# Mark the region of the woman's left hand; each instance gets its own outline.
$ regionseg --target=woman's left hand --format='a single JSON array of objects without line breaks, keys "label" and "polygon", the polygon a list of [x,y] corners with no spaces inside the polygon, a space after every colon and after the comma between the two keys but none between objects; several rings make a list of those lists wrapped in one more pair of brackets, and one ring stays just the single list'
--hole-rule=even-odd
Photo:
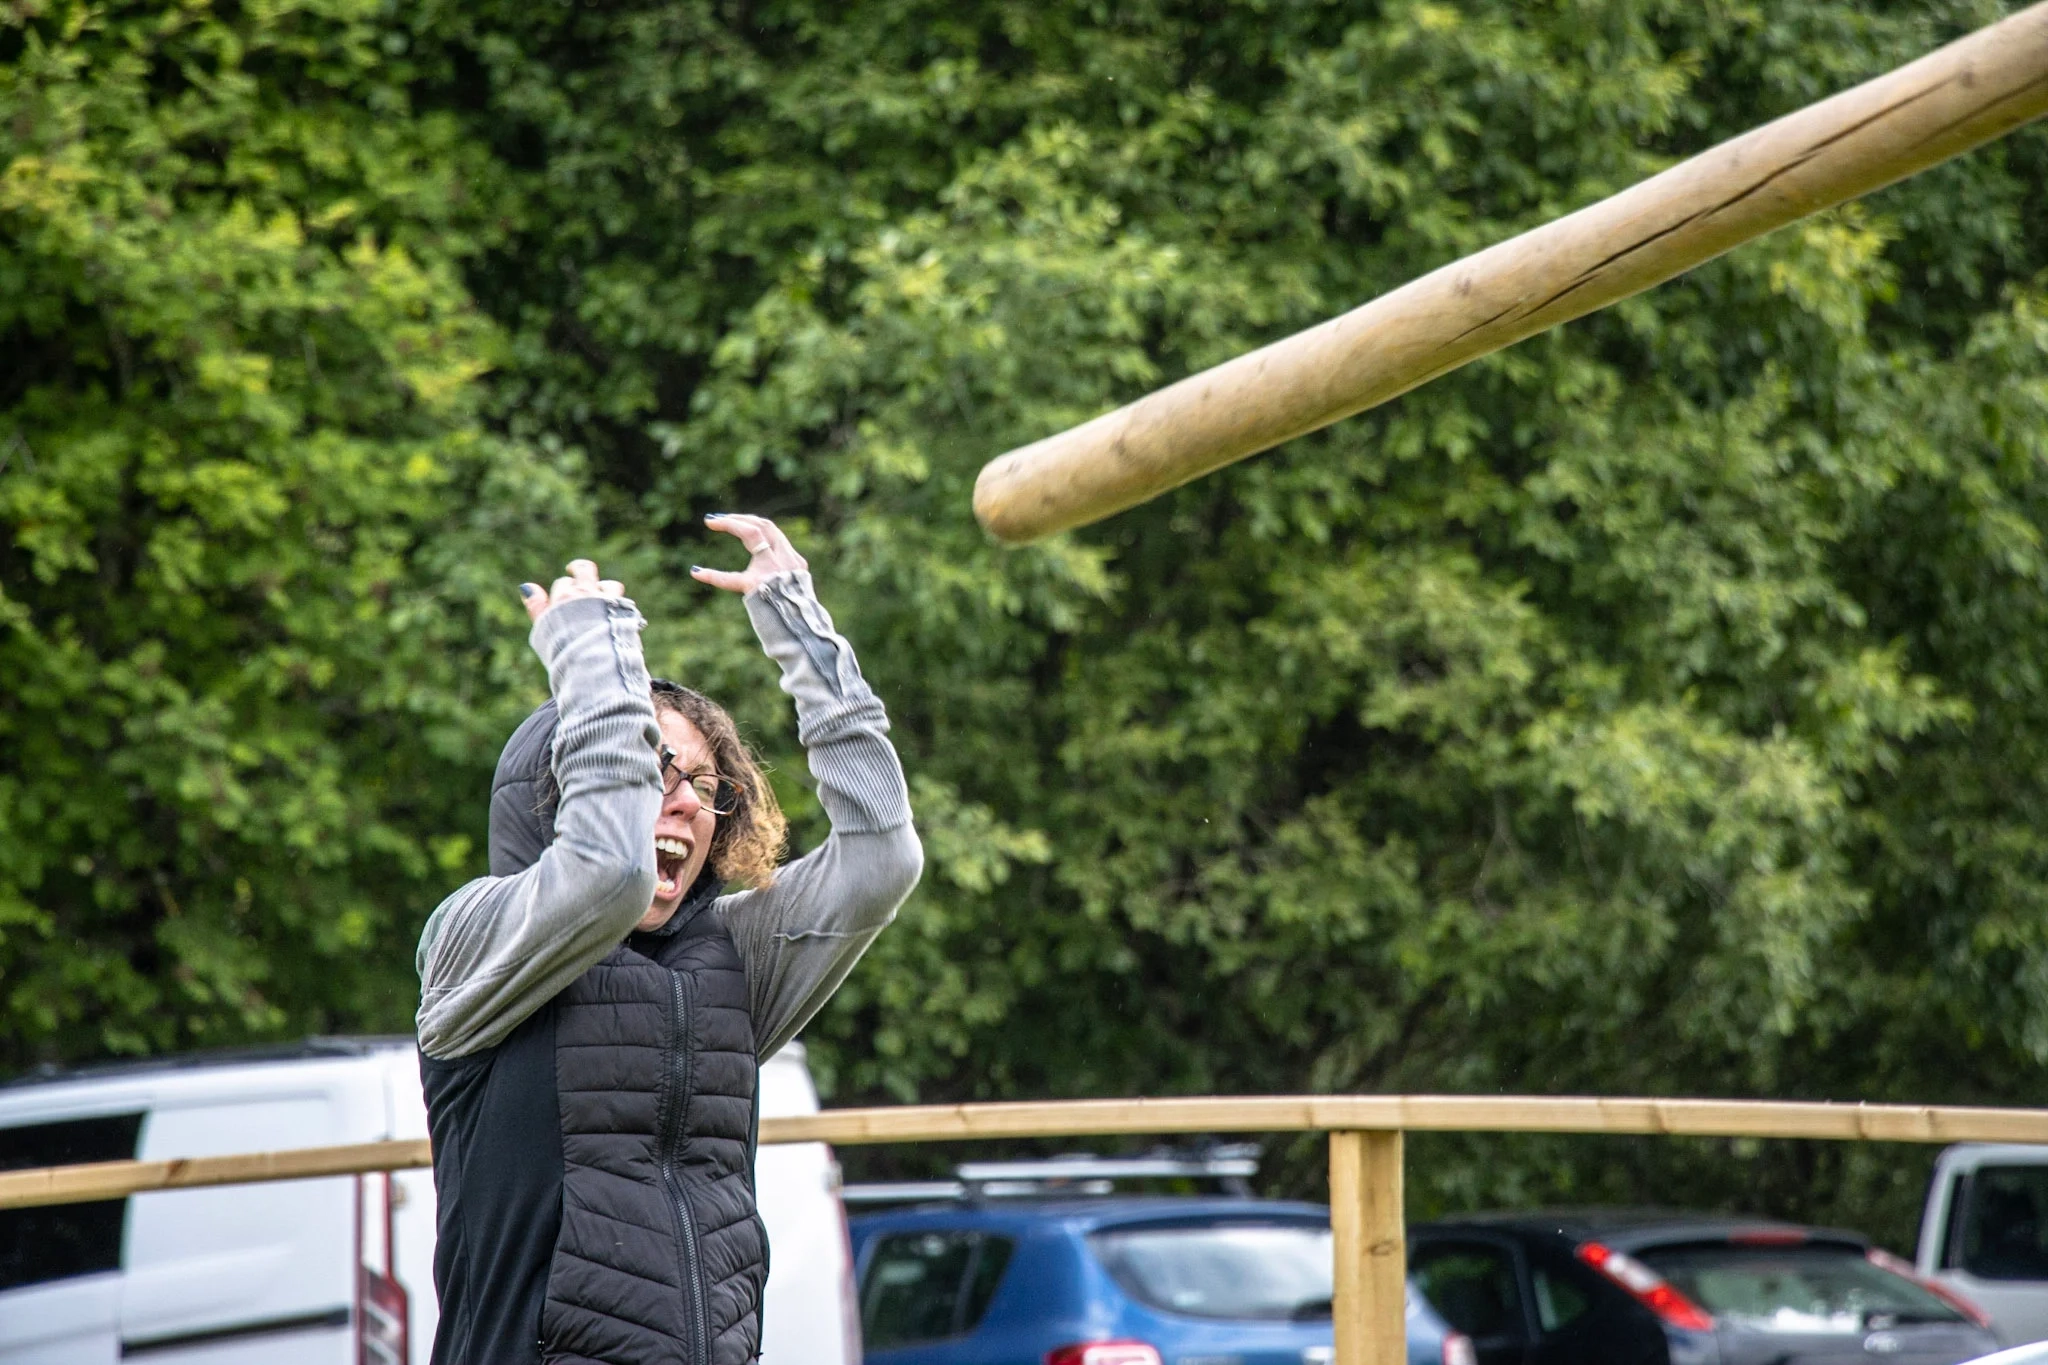
[{"label": "woman's left hand", "polygon": [[750,593],[778,573],[808,570],[807,562],[793,547],[785,534],[768,518],[741,514],[713,514],[704,518],[709,529],[735,536],[748,550],[752,558],[744,571],[730,572],[695,565],[690,572],[696,580],[721,589],[743,594]]}]

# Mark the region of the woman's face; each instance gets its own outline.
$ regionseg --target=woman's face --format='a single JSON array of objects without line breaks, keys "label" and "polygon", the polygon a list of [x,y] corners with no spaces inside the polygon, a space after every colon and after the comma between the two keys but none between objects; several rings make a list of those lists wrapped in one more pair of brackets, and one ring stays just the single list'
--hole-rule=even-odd
[{"label": "woman's face", "polygon": [[697,774],[718,772],[710,746],[698,729],[678,712],[657,705],[657,717],[665,746],[675,754],[675,767],[683,776],[665,796],[654,832],[658,879],[650,908],[635,928],[643,931],[659,928],[668,921],[706,864],[718,817],[702,803],[689,778]]}]

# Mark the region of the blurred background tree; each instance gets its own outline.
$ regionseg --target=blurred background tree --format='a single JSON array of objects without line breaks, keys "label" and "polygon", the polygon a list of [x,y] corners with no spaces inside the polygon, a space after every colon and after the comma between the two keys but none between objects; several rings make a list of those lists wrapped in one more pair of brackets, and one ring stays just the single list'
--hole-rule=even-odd
[{"label": "blurred background tree", "polygon": [[395,116],[381,72],[389,31],[370,6],[29,5],[0,11],[0,652],[0,1049],[8,1066],[355,1026],[401,1027],[417,994],[406,967],[422,899],[472,868],[479,772],[533,690],[507,585],[591,533],[581,460],[493,432],[477,380],[502,358],[503,335],[470,299],[442,229],[462,177],[462,139],[449,123]]},{"label": "blurred background tree", "polygon": [[[822,831],[782,701],[737,609],[686,582],[707,510],[761,511],[790,526],[894,717],[931,858],[925,884],[807,1039],[834,1100],[1322,1089],[1601,1091],[2037,1103],[2048,1080],[2048,135],[2036,128],[1112,521],[1022,552],[991,547],[967,511],[984,458],[1367,298],[2002,16],[1990,0],[1133,3],[454,0],[88,5],[12,0],[0,27],[0,996],[6,1065],[331,1028],[405,1029],[416,926],[449,885],[480,868],[481,796],[498,740],[540,688],[507,588],[596,543],[649,612],[655,665],[731,701],[775,763],[804,843]],[[1417,1207],[1654,1197],[1843,1219],[1906,1240],[1926,1161],[1891,1149],[1439,1139],[1417,1145]],[[1305,1146],[1279,1183],[1314,1187]]]}]

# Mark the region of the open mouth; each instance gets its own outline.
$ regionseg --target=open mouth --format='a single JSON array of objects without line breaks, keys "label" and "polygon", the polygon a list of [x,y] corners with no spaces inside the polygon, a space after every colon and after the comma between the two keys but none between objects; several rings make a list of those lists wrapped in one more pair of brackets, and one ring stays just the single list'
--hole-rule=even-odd
[{"label": "open mouth", "polygon": [[691,852],[689,844],[684,840],[670,836],[662,836],[655,840],[658,879],[655,893],[656,899],[668,899],[679,895],[683,889],[681,880]]}]

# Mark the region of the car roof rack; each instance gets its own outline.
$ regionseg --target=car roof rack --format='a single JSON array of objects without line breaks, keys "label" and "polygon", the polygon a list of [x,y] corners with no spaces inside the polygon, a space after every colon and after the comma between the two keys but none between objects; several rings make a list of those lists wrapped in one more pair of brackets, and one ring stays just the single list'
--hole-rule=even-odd
[{"label": "car roof rack", "polygon": [[1082,1152],[1032,1160],[963,1163],[956,1167],[957,1180],[855,1184],[842,1188],[842,1197],[848,1204],[884,1204],[947,1201],[977,1202],[1001,1198],[1099,1196],[1113,1193],[1118,1181],[1160,1179],[1217,1180],[1228,1194],[1250,1196],[1249,1180],[1257,1173],[1262,1147],[1257,1143],[1207,1144],[1190,1149],[1160,1147],[1136,1156],[1110,1158]]}]

